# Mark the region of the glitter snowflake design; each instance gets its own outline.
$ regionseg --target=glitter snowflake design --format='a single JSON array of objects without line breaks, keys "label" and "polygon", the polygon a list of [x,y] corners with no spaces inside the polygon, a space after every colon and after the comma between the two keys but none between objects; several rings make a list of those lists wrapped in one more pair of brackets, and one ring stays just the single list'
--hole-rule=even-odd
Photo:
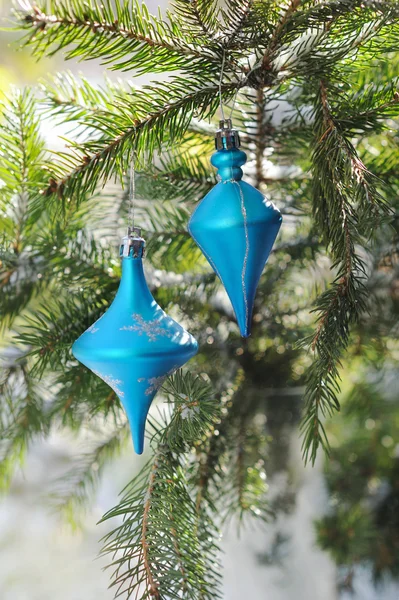
[{"label": "glitter snowflake design", "polygon": [[143,335],[147,335],[149,341],[152,342],[156,341],[158,337],[165,337],[170,338],[173,336],[173,332],[170,331],[159,324],[159,320],[145,321],[141,315],[137,314],[133,314],[132,317],[137,323],[135,325],[125,326],[121,327],[120,330],[135,331],[141,336]]},{"label": "glitter snowflake design", "polygon": [[149,385],[145,391],[145,395],[150,395],[158,390],[162,385],[167,378],[171,375],[178,369],[177,365],[173,366],[165,375],[157,377],[149,378],[150,379],[143,378],[139,378],[137,381],[141,383],[146,381]]},{"label": "glitter snowflake design", "polygon": [[87,330],[87,332],[90,332],[92,334],[97,333],[95,332],[99,331],[99,328],[97,328],[96,329],[95,324],[91,325]]},{"label": "glitter snowflake design", "polygon": [[124,381],[113,378],[111,375],[104,375],[97,371],[93,371],[95,375],[96,375],[102,379],[105,383],[109,385],[118,396],[123,397],[124,397],[124,392],[118,386],[123,385]]}]

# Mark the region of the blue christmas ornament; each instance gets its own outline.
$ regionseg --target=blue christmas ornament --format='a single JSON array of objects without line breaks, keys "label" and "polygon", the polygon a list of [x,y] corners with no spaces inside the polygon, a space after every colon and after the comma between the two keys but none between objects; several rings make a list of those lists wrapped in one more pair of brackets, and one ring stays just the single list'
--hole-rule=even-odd
[{"label": "blue christmas ornament", "polygon": [[281,225],[282,217],[278,210],[261,192],[242,180],[243,172],[241,168],[247,160],[246,154],[239,149],[240,143],[238,132],[232,128],[231,119],[220,121],[220,128],[216,134],[216,152],[212,155],[211,162],[218,170],[219,183],[201,201],[190,219],[188,228],[191,235],[224,285],[233,307],[242,337],[249,337],[251,330],[251,321],[255,295],[259,280]]},{"label": "blue christmas ornament", "polygon": [[114,301],[102,317],[89,328],[74,344],[72,350],[75,357],[110,386],[118,396],[127,414],[131,429],[135,451],[139,454],[143,452],[145,425],[148,410],[157,391],[167,377],[196,354],[198,347],[196,340],[187,331],[164,312],[153,298],[145,280],[142,261],[144,253],[145,242],[141,237],[139,229],[135,228],[123,240],[121,248],[122,264],[122,276],[119,288]]}]

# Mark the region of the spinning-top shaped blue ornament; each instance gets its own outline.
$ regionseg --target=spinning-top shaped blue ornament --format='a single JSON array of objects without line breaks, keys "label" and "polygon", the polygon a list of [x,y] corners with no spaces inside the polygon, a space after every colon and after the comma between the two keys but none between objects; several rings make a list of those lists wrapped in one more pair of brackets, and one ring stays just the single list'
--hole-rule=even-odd
[{"label": "spinning-top shaped blue ornament", "polygon": [[217,168],[220,181],[202,200],[191,217],[188,228],[191,235],[223,283],[232,304],[242,336],[249,337],[251,330],[251,322],[255,295],[259,280],[281,225],[282,219],[281,213],[261,192],[242,180],[243,172],[241,168],[247,160],[246,153],[239,149],[240,141],[238,132],[232,128],[231,119],[220,121],[220,128],[216,134],[216,150],[211,159],[212,165]]},{"label": "spinning-top shaped blue ornament", "polygon": [[143,451],[146,417],[155,394],[166,378],[196,354],[199,346],[192,335],[165,313],[155,301],[146,283],[143,268],[143,260],[145,244],[139,229],[135,228],[123,240],[121,248],[122,264],[122,276],[119,288],[114,301],[102,317],[91,326],[74,344],[72,350],[75,357],[108,384],[118,396],[127,414],[131,429],[135,451],[140,455]]}]

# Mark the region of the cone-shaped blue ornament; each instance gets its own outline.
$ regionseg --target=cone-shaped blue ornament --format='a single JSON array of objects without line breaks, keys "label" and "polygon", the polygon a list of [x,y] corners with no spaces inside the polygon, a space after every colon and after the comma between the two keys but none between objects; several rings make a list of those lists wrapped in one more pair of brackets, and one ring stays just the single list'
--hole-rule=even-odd
[{"label": "cone-shaped blue ornament", "polygon": [[232,304],[242,336],[247,338],[250,334],[252,313],[256,291],[261,274],[266,263],[281,225],[282,217],[279,211],[261,192],[242,180],[243,173],[241,168],[247,160],[246,154],[239,149],[240,144],[238,132],[232,128],[231,120],[220,121],[220,128],[216,134],[216,150],[211,159],[212,165],[217,168],[220,181],[202,200],[191,217],[188,228],[191,235],[223,283]]},{"label": "cone-shaped blue ornament", "polygon": [[121,248],[122,262],[122,278],[115,299],[104,315],[75,342],[72,349],[74,356],[110,386],[118,396],[127,414],[131,429],[135,451],[140,455],[143,451],[146,418],[153,398],[165,379],[195,355],[198,349],[197,341],[181,326],[165,313],[155,301],[146,283],[143,268],[143,256],[145,243],[140,234],[140,230],[136,228],[123,239]]}]

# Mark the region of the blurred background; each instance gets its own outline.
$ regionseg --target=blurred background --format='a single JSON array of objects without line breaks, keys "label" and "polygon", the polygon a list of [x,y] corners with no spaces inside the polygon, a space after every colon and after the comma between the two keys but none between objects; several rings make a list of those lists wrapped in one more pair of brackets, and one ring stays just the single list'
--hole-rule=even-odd
[{"label": "blurred background", "polygon": [[[342,394],[343,412],[327,425],[333,449],[328,461],[321,452],[314,467],[303,467],[298,428],[301,387],[291,385],[287,375],[287,384],[270,393],[264,383],[256,390],[257,374],[254,367],[254,393],[261,393],[266,406],[265,428],[269,446],[268,476],[269,498],[276,509],[276,518],[268,525],[248,524],[239,534],[232,525],[223,537],[224,591],[226,600],[241,600],[243,596],[258,600],[397,600],[399,595],[399,416],[397,383],[399,353],[394,331],[385,335],[385,348],[377,344],[360,357],[353,348],[343,370]],[[23,469],[14,477],[10,492],[0,501],[0,599],[6,600],[111,600],[114,594],[107,589],[109,579],[102,560],[96,559],[100,546],[99,541],[109,525],[95,525],[101,516],[117,502],[118,494],[147,457],[135,457],[129,444],[124,454],[105,471],[92,511],[87,515],[81,528],[73,531],[54,509],[51,498],[59,478],[73,467],[75,454],[81,450],[80,440],[55,431],[48,441],[33,445]],[[0,92],[7,91],[10,85],[35,85],[39,78],[66,68],[85,75],[92,83],[102,83],[105,68],[94,61],[64,64],[60,55],[37,62],[29,56],[29,50],[18,50],[15,33],[4,30],[0,32]],[[392,293],[391,309],[397,312],[398,292],[392,281],[392,270],[389,265],[376,270],[375,279],[382,295]],[[287,357],[286,349],[276,333],[272,346],[272,369],[280,369]],[[43,121],[43,133],[49,146],[56,149],[63,145],[57,136],[64,134],[47,121]],[[10,14],[11,2],[0,0],[2,20]],[[299,382],[305,366],[298,360],[293,377]],[[319,261],[319,275],[328,277],[328,264]],[[298,279],[298,297],[311,293]],[[159,3],[165,9],[166,2],[148,1],[147,6],[154,12]],[[296,328],[296,322],[286,315],[283,327]],[[379,337],[376,326],[368,335]]]}]

